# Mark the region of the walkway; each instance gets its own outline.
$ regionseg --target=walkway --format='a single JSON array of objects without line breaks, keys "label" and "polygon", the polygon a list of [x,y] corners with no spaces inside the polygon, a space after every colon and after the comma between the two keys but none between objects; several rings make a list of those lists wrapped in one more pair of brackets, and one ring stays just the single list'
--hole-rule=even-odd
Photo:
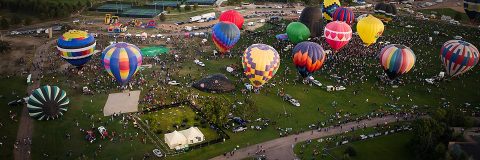
[{"label": "walkway", "polygon": [[[32,140],[33,128],[33,119],[29,116],[27,107],[24,107],[22,111],[18,130],[17,134],[17,138],[20,142],[18,149],[14,149],[14,160],[28,160],[32,159],[30,155],[31,153],[31,148],[30,143],[24,143],[24,140]],[[56,42],[56,40],[52,40],[36,48],[35,54],[32,60],[32,64],[38,64],[41,69],[43,67],[43,63],[40,63],[42,59],[46,58],[46,56],[41,57],[41,55],[45,55],[48,53],[48,49]],[[31,94],[32,91],[40,86],[39,76],[41,76],[40,69],[35,69],[34,67],[31,67],[30,72],[32,75],[31,79],[33,80],[33,84],[29,85],[27,88],[27,94]]]},{"label": "walkway", "polygon": [[[352,122],[344,124],[340,127],[336,127],[334,128],[330,127],[328,131],[323,131],[319,132],[315,130],[309,131],[304,132],[297,135],[292,135],[285,137],[279,138],[258,144],[255,144],[242,149],[236,150],[233,156],[224,156],[222,155],[212,158],[212,160],[227,160],[225,159],[240,160],[252,156],[258,151],[260,145],[265,151],[265,153],[261,153],[271,160],[289,160],[296,159],[296,157],[293,150],[293,146],[297,143],[305,141],[312,139],[316,139],[330,136],[343,133],[350,130],[352,127],[356,127],[365,123],[369,127],[376,126],[374,125],[389,123],[398,121],[396,117],[392,115],[381,118],[375,118],[368,120],[363,120],[358,123],[356,122]],[[402,121],[404,120],[401,116],[398,120]]]}]

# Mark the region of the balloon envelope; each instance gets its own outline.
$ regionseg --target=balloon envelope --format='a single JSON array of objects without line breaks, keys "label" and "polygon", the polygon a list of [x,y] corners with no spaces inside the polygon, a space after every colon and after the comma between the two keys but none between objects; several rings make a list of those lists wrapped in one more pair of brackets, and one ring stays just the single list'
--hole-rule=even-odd
[{"label": "balloon envelope", "polygon": [[81,66],[88,62],[93,54],[96,46],[96,42],[93,36],[84,31],[76,30],[70,30],[65,33],[57,39],[57,49],[61,57],[69,63],[75,66]]},{"label": "balloon envelope", "polygon": [[321,8],[315,7],[305,7],[302,11],[300,17],[299,16],[299,21],[308,27],[312,37],[319,37],[322,32],[323,27],[322,26],[323,21],[322,18],[322,12]]},{"label": "balloon envelope", "polygon": [[69,103],[69,98],[66,97],[66,92],[58,87],[56,86],[50,86],[46,85],[48,86],[43,86],[34,90],[27,100],[27,108],[30,116],[38,120],[47,120],[59,118],[61,116],[67,111],[67,106]]},{"label": "balloon envelope", "polygon": [[467,15],[471,20],[475,21],[480,22],[480,0],[464,0],[464,9]]},{"label": "balloon envelope", "polygon": [[229,22],[234,23],[240,30],[243,27],[244,19],[242,15],[238,12],[235,10],[229,10],[222,13],[219,18],[219,21],[224,22]]},{"label": "balloon envelope", "polygon": [[246,77],[248,78],[253,86],[257,88],[262,86],[264,84],[275,75],[280,65],[280,58],[278,52],[272,47],[268,45],[262,44],[253,44],[245,50],[242,60],[242,63]]},{"label": "balloon envelope", "polygon": [[291,42],[296,44],[297,43],[307,40],[310,36],[310,32],[308,28],[303,23],[297,22],[291,22],[287,27],[286,31],[287,33],[288,38]]},{"label": "balloon envelope", "polygon": [[230,22],[219,22],[213,26],[212,31],[212,39],[214,43],[222,54],[227,52],[232,48],[233,48],[240,38],[240,31],[236,25]]},{"label": "balloon envelope", "polygon": [[416,56],[415,55],[411,49],[402,45],[393,44],[386,46],[381,50],[380,55],[380,63],[383,67],[384,70],[390,79],[394,79],[399,76],[406,73],[413,68],[414,65],[416,60]]},{"label": "balloon envelope", "polygon": [[106,71],[113,77],[117,80],[117,82],[123,85],[127,84],[129,81],[137,72],[142,63],[142,57],[140,49],[134,45],[128,43],[120,42],[121,43],[116,43],[109,46],[103,50],[102,55],[102,62]]},{"label": "balloon envelope", "polygon": [[305,78],[309,76],[313,73],[318,70],[322,67],[325,60],[326,55],[323,49],[319,44],[312,42],[301,42],[295,46],[292,52],[293,54],[293,61],[298,71],[304,79]]},{"label": "balloon envelope", "polygon": [[394,16],[395,17],[397,13],[397,11],[395,5],[391,4],[387,4],[382,2],[381,3],[377,3],[374,8],[374,12],[376,17],[386,22],[392,21]]},{"label": "balloon envelope", "polygon": [[338,8],[337,8],[333,14],[333,18],[332,16],[333,21],[342,21],[348,24],[348,25],[352,25],[354,23],[355,17],[353,11],[348,8],[340,7]]},{"label": "balloon envelope", "polygon": [[447,74],[451,76],[457,76],[462,74],[466,72],[472,68],[478,63],[479,59],[479,52],[477,48],[473,45],[465,41],[459,40],[451,40],[444,43],[441,49],[440,54],[441,59],[445,68]]},{"label": "balloon envelope", "polygon": [[331,21],[333,16],[333,14],[337,8],[339,8],[341,5],[339,0],[324,0],[323,5],[323,10],[324,16],[326,20]]},{"label": "balloon envelope", "polygon": [[378,19],[371,15],[369,15],[366,17],[361,19],[357,24],[357,32],[361,39],[367,46],[372,44],[376,42],[376,41],[383,33],[384,29],[384,25],[381,20]]},{"label": "balloon envelope", "polygon": [[335,21],[328,23],[325,28],[324,33],[326,41],[331,47],[333,49],[337,51],[348,43],[352,37],[352,31],[350,27],[347,23],[339,21]]}]

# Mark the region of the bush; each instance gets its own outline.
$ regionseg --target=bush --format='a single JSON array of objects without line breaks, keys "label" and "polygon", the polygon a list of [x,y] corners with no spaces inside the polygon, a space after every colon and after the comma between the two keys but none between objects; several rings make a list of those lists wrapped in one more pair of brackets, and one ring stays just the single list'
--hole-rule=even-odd
[{"label": "bush", "polygon": [[162,134],[163,132],[163,130],[159,129],[158,129],[153,132],[157,134]]},{"label": "bush", "polygon": [[192,9],[190,5],[186,5],[185,7],[185,11],[191,11],[191,9]]},{"label": "bush", "polygon": [[182,122],[187,123],[189,120],[186,118],[185,117],[182,121]]},{"label": "bush", "polygon": [[159,20],[162,22],[164,22],[166,19],[165,13],[164,15],[163,13],[159,16]]},{"label": "bush", "polygon": [[357,153],[354,147],[353,147],[349,145],[349,147],[348,145],[344,152],[346,154],[350,157],[354,157],[358,154]]}]

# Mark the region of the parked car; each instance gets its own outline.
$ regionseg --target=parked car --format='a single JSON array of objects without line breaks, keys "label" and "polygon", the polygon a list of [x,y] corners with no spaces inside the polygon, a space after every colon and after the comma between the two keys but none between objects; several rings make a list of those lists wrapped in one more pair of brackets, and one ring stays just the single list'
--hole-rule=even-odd
[{"label": "parked car", "polygon": [[163,156],[162,152],[158,149],[154,149],[153,152],[154,155],[158,157],[163,157]]},{"label": "parked car", "polygon": [[299,104],[298,100],[291,98],[293,99],[288,100],[291,104],[297,107],[300,107],[300,102]]},{"label": "parked car", "polygon": [[181,84],[175,81],[169,81],[168,84],[171,85],[178,85]]},{"label": "parked car", "polygon": [[236,123],[242,125],[242,126],[246,125],[247,121],[244,120],[239,117],[234,117],[232,120]]},{"label": "parked car", "polygon": [[247,130],[247,127],[243,126],[238,126],[232,129],[234,130],[231,130],[235,133],[240,132]]},{"label": "parked car", "polygon": [[311,82],[316,85],[320,87],[322,86],[322,83],[317,80],[312,80]]}]

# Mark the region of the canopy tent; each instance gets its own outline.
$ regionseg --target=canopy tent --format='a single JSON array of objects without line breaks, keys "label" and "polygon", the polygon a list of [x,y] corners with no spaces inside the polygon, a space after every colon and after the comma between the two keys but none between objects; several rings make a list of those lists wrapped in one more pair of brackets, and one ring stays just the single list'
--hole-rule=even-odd
[{"label": "canopy tent", "polygon": [[164,139],[166,144],[168,145],[170,149],[180,149],[185,148],[188,144],[187,145],[187,140],[185,136],[179,132],[177,131],[175,131],[164,135]]},{"label": "canopy tent", "polygon": [[186,138],[188,144],[192,144],[201,142],[205,139],[203,133],[196,127],[190,127],[189,129],[183,130],[179,132],[184,135]]}]

